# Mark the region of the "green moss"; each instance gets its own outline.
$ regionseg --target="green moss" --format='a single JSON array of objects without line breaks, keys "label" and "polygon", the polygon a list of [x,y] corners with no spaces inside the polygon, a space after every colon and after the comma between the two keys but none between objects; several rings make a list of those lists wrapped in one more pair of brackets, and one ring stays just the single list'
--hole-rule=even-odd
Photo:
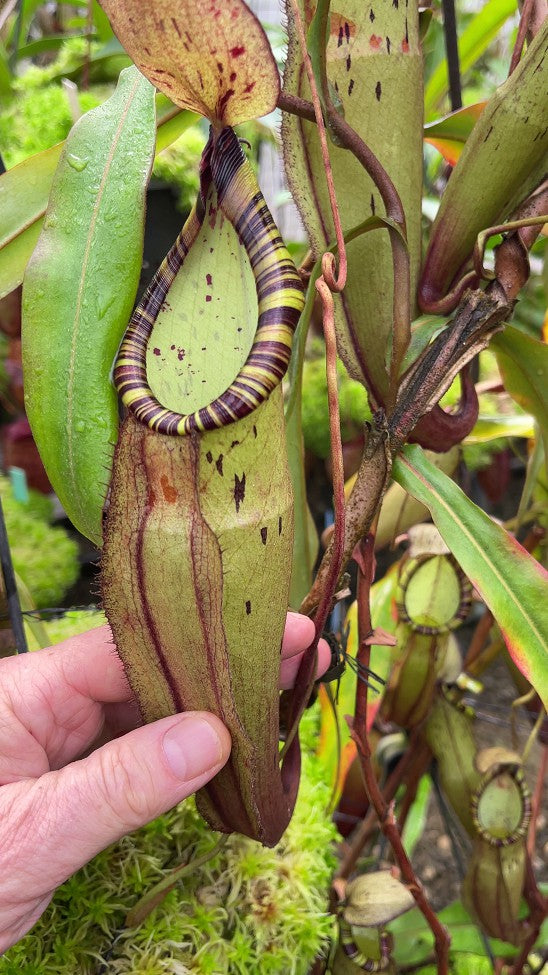
[{"label": "green moss", "polygon": [[0,493],[14,568],[29,590],[37,607],[55,606],[60,604],[66,592],[75,582],[79,574],[78,551],[77,543],[71,539],[63,528],[50,526],[43,519],[50,507],[32,494],[29,506],[15,500],[8,479],[0,476]]},{"label": "green moss", "polygon": [[[0,114],[0,143],[4,160],[7,168],[11,168],[21,162],[29,156],[44,150],[64,140],[67,136],[73,124],[73,120],[67,96],[59,83],[44,84],[45,79],[41,75],[42,86],[20,87],[14,98],[9,102]],[[101,103],[104,93],[89,92],[79,93],[78,98],[83,113]],[[27,79],[29,73],[39,72],[40,69],[31,69],[23,78]]]},{"label": "green moss", "polygon": [[95,611],[70,611],[63,615],[62,617],[45,622],[44,625],[48,635],[50,645],[56,644],[76,635],[105,624],[106,622],[106,616],[100,610]]},{"label": "green moss", "polygon": [[[321,770],[309,751],[304,757],[302,783],[294,817],[280,844],[272,851],[239,836],[231,836],[216,855],[169,893],[164,902],[136,930],[123,927],[127,911],[173,866],[200,856],[214,846],[215,837],[197,814],[193,800],[187,802],[103,852],[59,889],[44,917],[27,937],[0,959],[0,975],[75,975],[96,975],[104,959],[108,975],[249,975],[303,975],[331,932],[331,918],[325,913],[328,886],[334,864],[331,848],[335,829],[324,814],[330,789],[321,779]],[[317,738],[317,713],[307,714],[303,722],[304,738],[309,747]]]},{"label": "green moss", "polygon": [[[323,459],[327,457],[330,451],[329,418],[324,353],[320,357],[305,361],[303,372],[303,389],[302,404],[303,434],[305,446],[317,456]],[[365,388],[357,381],[350,379],[342,362],[338,361],[337,366],[339,402],[341,417],[341,430],[343,442],[351,440],[363,433],[365,421],[372,419]]]}]

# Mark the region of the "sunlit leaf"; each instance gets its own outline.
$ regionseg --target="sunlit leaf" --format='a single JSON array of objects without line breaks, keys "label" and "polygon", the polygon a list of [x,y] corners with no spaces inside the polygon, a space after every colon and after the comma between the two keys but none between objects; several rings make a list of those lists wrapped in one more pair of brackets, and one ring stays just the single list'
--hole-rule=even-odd
[{"label": "sunlit leaf", "polygon": [[7,294],[21,283],[27,261],[36,243],[45,211],[52,180],[62,151],[62,143],[29,158],[0,177],[0,298]]},{"label": "sunlit leaf", "polygon": [[150,0],[144,5],[141,0],[100,0],[116,35],[142,73],[178,105],[197,112],[215,122],[232,126],[247,120],[267,114],[275,108],[279,92],[278,69],[265,33],[258,20],[242,0]]},{"label": "sunlit leaf", "polygon": [[416,796],[412,804],[405,822],[402,834],[403,844],[408,857],[412,857],[416,846],[422,836],[427,820],[428,808],[432,787],[432,781],[429,775],[423,775],[420,780],[418,786]]},{"label": "sunlit leaf", "polygon": [[[12,291],[22,282],[25,268],[38,239],[47,205],[54,173],[65,144],[64,142],[30,157],[0,176],[0,298]],[[177,110],[162,96],[158,96],[157,154],[177,139],[199,117],[194,113],[183,110]]]},{"label": "sunlit leaf", "polygon": [[455,165],[470,134],[486,103],[480,102],[458,110],[439,120],[424,125],[424,140],[436,148],[448,163]]},{"label": "sunlit leaf", "polygon": [[467,444],[474,444],[487,443],[493,440],[497,440],[502,437],[517,437],[530,438],[534,436],[534,418],[526,414],[521,415],[479,416],[474,428],[464,441]]},{"label": "sunlit leaf", "polygon": [[467,498],[460,488],[431,464],[419,446],[407,446],[394,465],[393,477],[410,493],[426,504],[444,540],[492,613],[502,632],[512,658],[537,691],[544,703],[548,703],[548,574],[517,541]]},{"label": "sunlit leaf", "polygon": [[548,457],[548,345],[533,338],[515,327],[508,326],[492,340],[492,347],[496,355],[498,364],[506,390],[521,407],[536,418],[545,440],[545,452]]},{"label": "sunlit leaf", "polygon": [[[481,56],[498,33],[503,24],[516,13],[516,0],[488,0],[471,20],[459,39],[459,61],[461,73],[466,73]],[[447,62],[445,57],[433,71],[425,89],[425,112],[427,119],[448,92],[449,87],[447,67]]]},{"label": "sunlit leaf", "polygon": [[97,544],[101,544],[101,522],[118,422],[117,396],[109,378],[113,360],[133,305],[141,267],[144,223],[145,193],[154,151],[154,89],[133,66],[122,73],[116,93],[101,106],[88,113],[73,127],[58,167],[42,232],[28,267],[23,290],[23,349],[26,408],[33,433],[50,480],[74,526]]}]

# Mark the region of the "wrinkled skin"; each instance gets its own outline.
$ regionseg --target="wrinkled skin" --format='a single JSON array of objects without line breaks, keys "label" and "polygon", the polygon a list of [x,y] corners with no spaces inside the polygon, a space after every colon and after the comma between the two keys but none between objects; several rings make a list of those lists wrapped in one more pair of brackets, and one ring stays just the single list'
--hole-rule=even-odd
[{"label": "wrinkled skin", "polygon": [[[0,954],[22,937],[44,912],[57,886],[106,846],[169,809],[208,782],[226,762],[230,752],[230,738],[224,725],[210,713],[186,712],[143,726],[108,627],[104,626],[68,640],[50,649],[0,660]],[[313,639],[313,624],[309,619],[290,612],[287,619],[283,643],[280,687],[292,687],[303,651]],[[325,672],[331,656],[327,645],[321,640],[318,657],[318,672]]]}]

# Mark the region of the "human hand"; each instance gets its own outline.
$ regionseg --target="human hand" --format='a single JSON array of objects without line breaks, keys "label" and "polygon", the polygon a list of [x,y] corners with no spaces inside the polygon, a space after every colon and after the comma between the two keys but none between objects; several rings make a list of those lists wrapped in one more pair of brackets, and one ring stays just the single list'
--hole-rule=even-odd
[{"label": "human hand", "polygon": [[[107,625],[90,631],[51,648],[0,661],[0,954],[22,937],[40,917],[50,901],[56,887],[106,846],[176,805],[211,779],[227,761],[231,746],[228,732],[220,720],[208,713],[186,712],[143,726]],[[289,612],[282,646],[281,688],[292,687],[302,654],[314,636],[312,620]],[[319,642],[318,674],[329,666],[330,652],[324,641]],[[74,760],[92,748],[87,757]]]}]

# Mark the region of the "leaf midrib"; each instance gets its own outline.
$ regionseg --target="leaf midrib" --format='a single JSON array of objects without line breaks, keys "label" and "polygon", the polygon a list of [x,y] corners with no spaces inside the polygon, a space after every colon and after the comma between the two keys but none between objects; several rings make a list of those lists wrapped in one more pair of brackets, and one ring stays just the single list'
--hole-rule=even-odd
[{"label": "leaf midrib", "polygon": [[425,486],[428,491],[432,493],[443,508],[454,520],[474,549],[491,571],[495,579],[499,580],[503,588],[527,625],[536,636],[540,650],[545,649],[545,643],[541,633],[537,629],[530,617],[524,613],[521,605],[507,584],[504,578],[497,570],[495,566],[477,543],[474,535],[470,533],[461,519],[438,492],[435,487],[420,474],[405,457],[400,456],[400,460]]},{"label": "leaf midrib", "polygon": [[116,129],[111,148],[107,157],[93,210],[82,263],[82,272],[80,280],[73,323],[67,386],[67,450],[70,479],[75,493],[75,501],[83,518],[85,514],[81,494],[77,487],[73,448],[73,420],[76,352],[77,342],[81,323],[80,319],[83,299],[85,281],[87,276],[90,254],[98,216],[108,177],[125,122],[133,102],[137,90],[143,79],[137,76],[128,95],[127,103]]}]

